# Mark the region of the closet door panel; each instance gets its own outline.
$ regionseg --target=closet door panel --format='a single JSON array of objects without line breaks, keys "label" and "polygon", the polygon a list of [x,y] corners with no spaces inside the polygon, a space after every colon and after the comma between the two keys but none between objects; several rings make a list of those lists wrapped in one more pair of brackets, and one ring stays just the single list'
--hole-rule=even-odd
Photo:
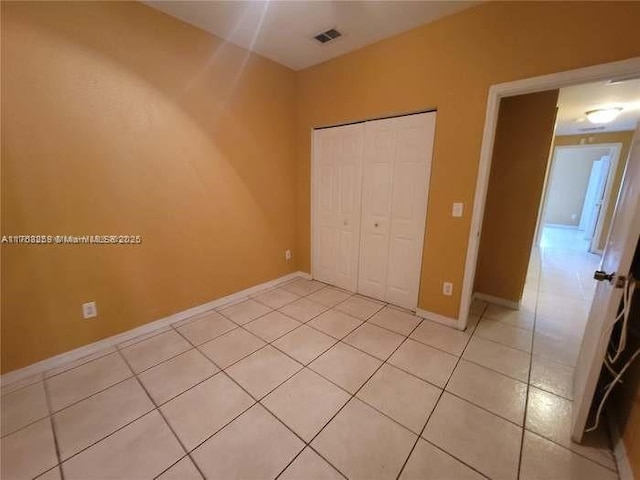
[{"label": "closet door panel", "polygon": [[312,235],[313,251],[313,278],[354,291],[357,285],[358,254],[359,242],[359,225],[361,202],[360,197],[362,170],[362,144],[363,128],[362,124],[353,125],[316,130],[314,134],[313,179],[314,183],[313,210],[313,231]]},{"label": "closet door panel", "polygon": [[385,300],[403,307],[413,309],[417,308],[426,215],[429,178],[435,128],[435,112],[396,118],[396,127],[398,139],[394,167],[393,195],[390,220],[389,262]]},{"label": "closet door panel", "polygon": [[313,200],[314,216],[314,225],[313,240],[314,244],[313,261],[314,277],[324,282],[333,283],[335,276],[335,257],[337,253],[337,232],[335,219],[337,212],[336,194],[338,186],[337,181],[336,163],[338,148],[338,138],[330,132],[323,130],[314,132],[314,196]]},{"label": "closet door panel", "polygon": [[336,128],[341,129],[341,138],[342,142],[338,165],[339,189],[337,222],[339,234],[335,285],[354,292],[357,288],[358,268],[358,257],[360,232],[363,136],[364,130],[363,123]]},{"label": "closet door panel", "polygon": [[393,180],[394,170],[393,163],[396,147],[396,135],[393,119],[366,122],[365,127],[361,231],[359,276],[358,281],[358,292],[376,298],[383,299],[385,294],[388,260],[390,218],[393,190]]}]

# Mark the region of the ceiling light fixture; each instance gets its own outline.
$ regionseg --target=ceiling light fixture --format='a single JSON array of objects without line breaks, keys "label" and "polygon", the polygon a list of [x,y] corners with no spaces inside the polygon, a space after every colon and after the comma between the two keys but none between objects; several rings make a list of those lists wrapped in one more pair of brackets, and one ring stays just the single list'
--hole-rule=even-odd
[{"label": "ceiling light fixture", "polygon": [[620,114],[623,109],[619,107],[615,107],[611,108],[605,108],[588,111],[586,113],[587,118],[591,123],[598,124],[608,123],[612,121]]}]

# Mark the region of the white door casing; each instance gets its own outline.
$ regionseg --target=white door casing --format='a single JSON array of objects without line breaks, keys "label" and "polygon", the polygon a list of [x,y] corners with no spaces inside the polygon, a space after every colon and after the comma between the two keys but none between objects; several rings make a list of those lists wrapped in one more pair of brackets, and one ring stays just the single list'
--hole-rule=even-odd
[{"label": "white door casing", "polygon": [[415,310],[417,306],[425,228],[429,179],[433,148],[436,113],[432,112],[366,122],[363,172],[362,211],[358,292],[376,298],[410,309]]},{"label": "white door casing", "polygon": [[[572,428],[572,438],[577,442],[581,441],[596,387],[611,334],[611,326],[617,314],[623,290],[608,282],[603,281],[598,283],[588,318],[574,375],[574,394]],[[640,127],[635,133],[603,256],[600,270],[619,275],[628,275],[640,234]]]},{"label": "white door casing", "polygon": [[339,127],[315,130],[313,138],[313,197],[312,201],[313,219],[312,245],[313,249],[313,276],[317,279],[353,291],[357,289],[358,250],[359,246],[362,166],[363,124],[355,124]]}]

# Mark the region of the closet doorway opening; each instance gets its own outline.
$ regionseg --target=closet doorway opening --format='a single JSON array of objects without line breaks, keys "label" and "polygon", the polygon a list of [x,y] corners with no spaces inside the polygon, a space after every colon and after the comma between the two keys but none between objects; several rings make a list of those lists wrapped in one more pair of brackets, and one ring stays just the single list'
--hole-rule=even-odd
[{"label": "closet doorway opening", "polygon": [[432,158],[436,119],[436,112],[432,111],[315,129],[313,133],[312,160],[312,213],[311,217],[312,275],[314,279],[415,311],[418,305],[418,299],[427,208],[429,180]]}]

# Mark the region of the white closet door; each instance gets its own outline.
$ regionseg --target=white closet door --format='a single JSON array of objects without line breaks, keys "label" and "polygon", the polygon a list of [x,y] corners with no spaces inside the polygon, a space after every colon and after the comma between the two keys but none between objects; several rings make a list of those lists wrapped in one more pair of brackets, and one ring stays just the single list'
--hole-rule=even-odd
[{"label": "white closet door", "polygon": [[361,238],[359,265],[358,292],[368,296],[384,300],[386,287],[387,267],[390,227],[390,218],[393,189],[394,161],[396,155],[397,143],[395,124],[395,119],[383,119],[365,123],[364,158],[363,172]]},{"label": "white closet door", "polygon": [[365,123],[365,135],[362,219],[358,292],[410,309],[415,309],[417,305],[425,224],[429,178],[432,156],[436,113],[432,112],[369,122]]},{"label": "white closet door", "polygon": [[356,291],[357,281],[360,222],[362,164],[363,124],[355,124],[318,130],[314,131],[313,157],[314,192],[313,203],[313,276],[317,279],[352,291]]},{"label": "white closet door", "polygon": [[389,255],[387,274],[387,285],[385,301],[411,309],[417,308],[426,218],[429,181],[434,139],[436,113],[422,114],[396,118],[397,143],[396,158],[394,169],[394,182],[391,215],[391,225]]}]

